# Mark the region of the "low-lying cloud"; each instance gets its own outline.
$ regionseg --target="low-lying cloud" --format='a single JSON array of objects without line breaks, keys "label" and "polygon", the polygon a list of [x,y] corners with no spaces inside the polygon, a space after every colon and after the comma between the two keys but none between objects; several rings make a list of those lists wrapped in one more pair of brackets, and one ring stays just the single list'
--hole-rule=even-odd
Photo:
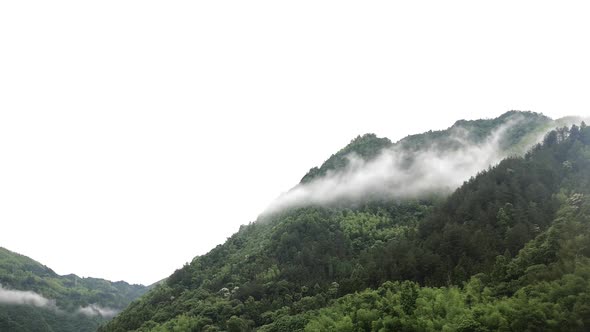
[{"label": "low-lying cloud", "polygon": [[[58,313],[65,314],[65,311],[59,309],[56,304],[55,300],[45,298],[44,296],[32,291],[24,291],[4,288],[0,283],[0,304],[11,305],[25,305],[52,310]],[[104,318],[111,318],[118,314],[119,311],[108,307],[102,307],[96,304],[92,304],[87,306],[81,307],[76,310],[77,313],[82,314],[88,317],[93,317],[100,316]]]},{"label": "low-lying cloud", "polygon": [[55,308],[55,301],[46,298],[41,295],[31,291],[24,291],[9,289],[7,289],[0,285],[0,304],[17,305],[27,305],[36,307]]},{"label": "low-lying cloud", "polygon": [[478,172],[506,157],[506,153],[501,148],[501,142],[505,132],[519,120],[510,121],[493,132],[489,137],[479,144],[471,144],[466,138],[468,133],[457,130],[453,138],[458,143],[458,149],[445,149],[435,145],[427,149],[411,152],[396,146],[385,150],[375,159],[366,161],[353,154],[348,156],[349,162],[345,169],[333,172],[307,183],[299,185],[281,196],[271,204],[264,214],[272,213],[287,208],[311,205],[328,205],[340,202],[352,202],[371,197],[394,198],[410,198],[429,193],[451,192]]},{"label": "low-lying cloud", "polygon": [[111,318],[118,314],[117,310],[106,307],[102,307],[98,305],[94,304],[91,304],[91,305],[79,308],[77,311],[79,313],[89,317],[93,317],[100,316],[106,318]]}]

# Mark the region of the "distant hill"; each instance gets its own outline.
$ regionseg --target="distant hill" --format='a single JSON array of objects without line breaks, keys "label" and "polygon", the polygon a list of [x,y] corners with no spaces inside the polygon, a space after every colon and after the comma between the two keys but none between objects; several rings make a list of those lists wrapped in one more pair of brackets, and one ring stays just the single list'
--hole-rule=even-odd
[{"label": "distant hill", "polygon": [[49,268],[34,260],[27,257],[0,247],[0,331],[12,331],[16,332],[25,331],[95,331],[99,324],[111,318],[131,302],[146,292],[147,288],[141,285],[131,285],[123,281],[111,282],[103,279],[91,278],[81,278],[73,274],[61,276]]},{"label": "distant hill", "polygon": [[[384,149],[409,154],[436,149],[438,157],[486,141],[497,132],[497,148],[507,157],[492,166],[484,166],[452,192],[400,198],[370,196],[359,204],[317,204],[288,206],[241,228],[223,244],[179,269],[105,325],[99,331],[370,331],[587,331],[590,327],[590,176],[590,128],[583,123],[569,127],[562,126],[567,120],[554,121],[542,115],[528,112],[509,112],[496,119],[457,122],[447,130],[410,136],[396,143],[371,135],[360,136],[304,177],[301,185],[309,186],[349,167],[350,155],[368,161],[379,157]],[[432,158],[432,172],[445,168]],[[348,175],[356,176],[360,173],[344,172],[336,179],[340,181]],[[360,177],[372,176],[366,172],[383,169],[368,167]],[[404,166],[410,170],[417,165],[411,160]],[[397,185],[384,180],[384,186]]]}]

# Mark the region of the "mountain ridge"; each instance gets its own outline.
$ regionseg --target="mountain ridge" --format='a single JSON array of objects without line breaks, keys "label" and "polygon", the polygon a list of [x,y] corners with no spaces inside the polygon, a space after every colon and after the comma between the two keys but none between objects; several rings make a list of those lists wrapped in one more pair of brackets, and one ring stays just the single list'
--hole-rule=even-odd
[{"label": "mountain ridge", "polygon": [[103,322],[128,305],[131,301],[145,293],[148,288],[142,285],[130,284],[124,281],[113,282],[99,278],[86,277],[82,278],[74,274],[59,275],[50,268],[24,255],[0,247],[0,330],[13,331],[94,331]]},{"label": "mountain ridge", "polygon": [[[347,165],[346,156],[353,152],[365,160],[369,160],[375,157],[384,149],[394,147],[416,151],[430,147],[435,143],[440,145],[441,143],[450,144],[458,130],[467,130],[471,135],[470,139],[477,143],[508,122],[520,118],[526,124],[520,124],[515,130],[507,145],[514,144],[518,145],[525,136],[536,131],[548,130],[554,124],[561,122],[565,125],[574,124],[564,118],[559,120],[554,120],[540,113],[517,111],[508,111],[496,118],[472,120],[458,120],[452,125],[445,129],[425,132],[418,134],[408,135],[395,142],[386,137],[381,138],[372,132],[356,136],[350,143],[327,159],[322,165],[313,167],[305,174],[300,183],[306,183],[318,177],[323,176],[328,172],[343,168]],[[534,143],[532,143],[514,150],[518,153],[522,153]],[[522,128],[528,125],[530,128]],[[571,120],[576,120],[573,116]]]},{"label": "mountain ridge", "polygon": [[[354,207],[301,206],[287,209],[264,220],[240,227],[239,231],[205,255],[196,257],[106,325],[99,331],[164,331],[175,329],[190,331],[321,331],[330,330],[389,331],[388,326],[410,329],[416,322],[407,319],[426,319],[423,330],[441,330],[443,326],[456,330],[463,325],[485,329],[501,327],[506,330],[520,330],[524,323],[515,315],[501,316],[511,324],[500,325],[478,319],[466,306],[468,301],[462,285],[476,275],[497,296],[516,296],[522,287],[538,287],[535,280],[507,287],[502,264],[517,259],[528,243],[552,229],[568,197],[578,193],[586,194],[590,183],[590,129],[583,125],[552,131],[522,157],[510,157],[475,174],[449,196],[398,200],[369,201]],[[408,304],[393,318],[383,308],[367,313],[358,310],[340,312],[343,316],[337,319],[340,297],[367,289],[378,291],[377,296],[389,301],[388,292],[394,292],[392,308],[398,306],[396,295],[409,296]],[[410,317],[416,308],[422,308],[416,301],[436,289],[457,293],[456,308],[464,311],[465,320],[449,316],[431,317],[425,314]],[[581,310],[561,306],[556,312],[580,316]],[[539,127],[530,126],[528,132],[514,132],[517,138],[536,133]],[[583,331],[584,323],[568,322],[571,326]],[[553,328],[552,324],[541,321],[537,326]],[[387,282],[404,282],[392,287]],[[503,306],[502,301],[489,302]],[[564,277],[576,271],[569,270]]]}]

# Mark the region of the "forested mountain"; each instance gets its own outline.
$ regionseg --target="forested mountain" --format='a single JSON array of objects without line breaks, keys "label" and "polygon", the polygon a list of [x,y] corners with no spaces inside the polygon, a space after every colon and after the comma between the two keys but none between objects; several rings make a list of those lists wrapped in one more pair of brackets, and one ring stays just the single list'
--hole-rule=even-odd
[{"label": "forested mountain", "polygon": [[65,331],[95,331],[100,323],[112,318],[116,313],[124,308],[132,301],[146,292],[147,288],[141,285],[131,285],[123,281],[115,282],[94,278],[81,278],[72,274],[64,276],[59,275],[49,268],[27,257],[0,247],[0,331],[22,332],[53,331],[58,332]]},{"label": "forested mountain", "polygon": [[[584,124],[558,128],[543,135],[556,122],[537,113],[509,112],[496,119],[458,122],[448,130],[410,136],[396,143],[371,135],[360,136],[317,168],[312,169],[302,180],[304,187],[349,167],[351,153],[364,160],[379,158],[383,151],[436,151],[445,154],[467,145],[482,143],[495,134],[498,138],[496,151],[509,156],[494,166],[483,169],[450,194],[443,192],[407,197],[364,198],[359,205],[323,204],[289,206],[261,216],[257,221],[244,226],[224,243],[182,267],[98,331],[462,331],[587,331],[590,327],[590,223],[590,129]],[[530,146],[537,138],[543,138],[539,144]]]},{"label": "forested mountain", "polygon": [[329,158],[319,167],[314,167],[303,177],[301,182],[306,183],[315,178],[323,176],[332,171],[344,168],[348,162],[347,156],[353,153],[367,160],[377,157],[383,149],[398,147],[406,151],[422,151],[434,148],[442,152],[459,148],[467,144],[477,144],[482,142],[499,129],[506,125],[507,133],[503,134],[499,146],[508,154],[522,154],[551,128],[581,122],[577,118],[571,117],[555,120],[538,113],[510,111],[503,114],[499,118],[474,120],[460,120],[447,129],[438,131],[429,131],[425,133],[408,136],[393,144],[388,138],[380,138],[373,134],[368,134],[355,138],[345,147]]}]

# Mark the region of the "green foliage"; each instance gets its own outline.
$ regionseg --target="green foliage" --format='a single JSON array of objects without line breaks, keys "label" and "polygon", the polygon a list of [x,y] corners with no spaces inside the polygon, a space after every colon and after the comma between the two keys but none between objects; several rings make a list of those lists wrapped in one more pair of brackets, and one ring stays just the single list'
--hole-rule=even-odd
[{"label": "green foliage", "polygon": [[[448,197],[405,201],[377,200],[352,206],[308,207],[286,210],[243,227],[223,244],[181,268],[100,330],[105,331],[155,331],[172,329],[183,320],[190,320],[192,330],[205,331],[479,331],[588,330],[590,313],[588,283],[590,244],[588,228],[590,216],[587,200],[590,194],[590,127],[573,127],[555,130],[524,156],[509,158],[475,176]],[[523,117],[532,119],[532,124],[523,123],[508,136],[508,143],[520,140],[547,120],[535,113],[524,113]],[[517,114],[509,113],[499,122],[464,122],[457,125],[481,127],[481,137]],[[417,145],[428,144],[415,138]]]},{"label": "green foliage", "polygon": [[[585,200],[576,207],[571,201],[561,208],[552,226],[532,241],[513,259],[508,263],[510,271],[497,283],[484,274],[476,275],[460,287],[454,286],[440,288],[422,287],[410,282],[387,282],[377,289],[345,296],[314,315],[306,326],[304,331],[341,331],[340,322],[347,322],[344,330],[353,331],[570,331],[586,331],[590,325],[590,307],[587,302],[590,297],[590,252],[587,248],[590,243],[590,200],[576,194],[571,197]],[[516,286],[509,296],[504,296],[507,282],[513,282]],[[534,265],[541,261],[545,263]]]},{"label": "green foliage", "polygon": [[53,270],[25,256],[10,251],[4,248],[0,248],[0,283],[3,287],[11,289],[35,292],[56,302],[56,308],[42,308],[23,305],[9,305],[5,304],[0,306],[0,331],[77,331],[95,331],[99,325],[108,319],[100,316],[90,317],[77,313],[78,309],[91,305],[97,305],[120,311],[132,301],[146,292],[147,288],[141,285],[130,285],[123,281],[111,282],[103,279],[89,278],[81,278],[73,274],[64,276],[57,275]]},{"label": "green foliage", "polygon": [[362,158],[367,161],[377,157],[385,148],[398,147],[409,152],[434,148],[440,151],[448,151],[457,149],[464,146],[464,142],[481,143],[491,135],[505,125],[508,125],[507,132],[502,136],[501,147],[510,154],[523,154],[529,146],[535,142],[536,138],[544,132],[548,131],[555,122],[540,113],[509,111],[497,118],[467,121],[463,120],[457,121],[453,126],[445,130],[437,131],[430,131],[420,134],[408,136],[394,144],[388,138],[380,138],[373,134],[366,134],[355,138],[345,147],[329,158],[319,167],[314,167],[302,178],[301,183],[309,182],[316,178],[324,176],[331,171],[341,170],[347,166],[351,155]]},{"label": "green foliage", "polygon": [[[445,130],[437,131],[431,131],[421,134],[407,136],[396,144],[407,150],[413,151],[421,149],[426,149],[435,147],[441,150],[452,150],[464,146],[461,140],[473,143],[481,143],[497,130],[508,124],[506,132],[502,137],[501,147],[511,153],[517,154],[525,152],[525,149],[532,144],[537,137],[548,130],[554,123],[551,119],[541,114],[532,112],[525,112],[509,111],[494,119],[464,120],[459,120],[451,127]],[[461,136],[462,140],[456,138]]]},{"label": "green foliage", "polygon": [[366,160],[369,160],[377,156],[383,149],[391,146],[392,144],[390,140],[386,138],[380,138],[373,134],[364,134],[366,135],[356,137],[345,147],[325,161],[320,167],[314,167],[302,178],[301,183],[306,183],[318,177],[324,176],[330,171],[338,170],[344,168],[348,165],[348,156],[353,154]]}]

